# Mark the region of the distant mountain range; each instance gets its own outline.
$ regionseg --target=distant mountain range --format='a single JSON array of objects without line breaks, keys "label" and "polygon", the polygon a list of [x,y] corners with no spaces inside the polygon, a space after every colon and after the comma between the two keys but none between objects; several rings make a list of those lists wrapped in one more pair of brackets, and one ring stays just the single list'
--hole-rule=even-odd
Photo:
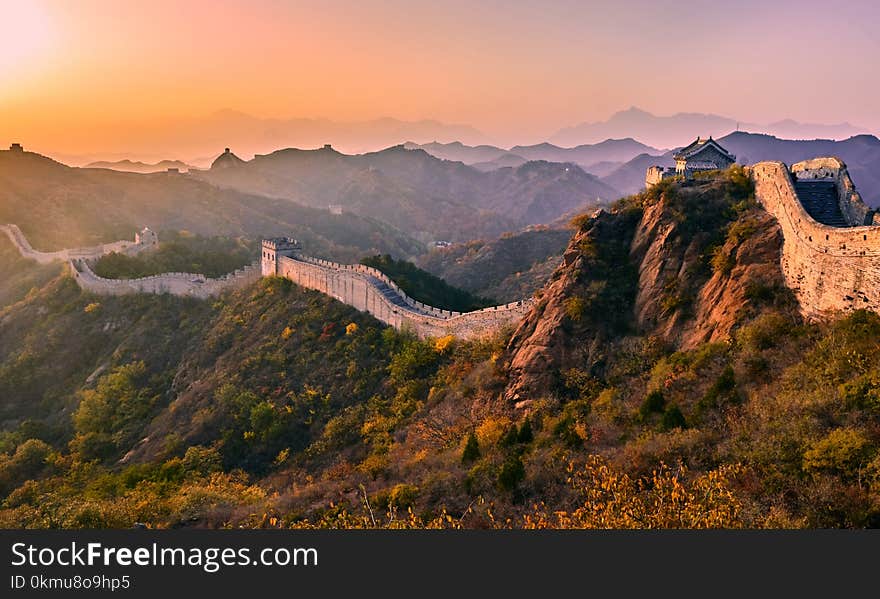
[{"label": "distant mountain range", "polygon": [[252,239],[268,236],[289,235],[303,241],[311,254],[347,262],[356,261],[366,254],[387,253],[403,257],[414,256],[424,250],[424,245],[384,222],[350,213],[337,216],[284,199],[267,197],[231,189],[222,189],[189,175],[158,173],[147,174],[88,168],[72,168],[35,153],[0,151],[0,223],[18,223],[36,249],[48,251],[66,247],[82,247],[119,239],[131,239],[136,231],[147,225],[159,232],[184,230],[207,236],[242,236]]},{"label": "distant mountain range", "polygon": [[217,185],[273,197],[286,198],[319,209],[338,204],[343,210],[379,219],[421,239],[460,241],[492,237],[530,225],[554,222],[564,215],[616,200],[620,193],[573,163],[529,161],[514,167],[503,167],[486,172],[457,161],[442,160],[421,149],[408,149],[401,145],[376,152],[358,155],[342,154],[329,147],[316,150],[284,149],[243,162],[225,153],[209,171],[198,172],[195,176]]},{"label": "distant mountain range", "polygon": [[[205,167],[211,163],[203,158],[220,148],[233,147],[243,158],[285,147],[316,148],[329,144],[345,152],[358,153],[380,149],[411,140],[421,143],[437,140],[444,142],[459,141],[472,144],[485,143],[486,136],[472,127],[429,120],[409,121],[391,118],[346,122],[317,118],[263,118],[232,110],[221,110],[206,116],[164,119],[160,121],[126,124],[126,141],[119,141],[116,134],[107,134],[101,129],[91,130],[80,138],[72,133],[66,145],[81,148],[76,157],[70,150],[45,152],[69,164],[80,166],[99,160],[115,161],[124,158],[146,162],[155,162],[157,156],[175,158],[198,167]],[[38,139],[24,140],[26,147],[37,148],[42,145]]]},{"label": "distant mountain range", "polygon": [[505,149],[489,145],[467,146],[460,142],[417,144],[410,141],[403,145],[408,149],[420,149],[440,159],[462,162],[484,170],[506,166],[518,166],[528,161],[542,161],[576,164],[591,172],[591,166],[601,163],[623,163],[642,153],[656,154],[661,151],[629,138],[624,139],[607,139],[599,143],[566,148],[547,143],[525,146],[521,145]]},{"label": "distant mountain range", "polygon": [[689,113],[680,113],[669,116],[658,116],[638,108],[633,107],[613,114],[607,121],[583,123],[562,129],[548,139],[551,143],[562,146],[571,146],[594,143],[611,138],[636,138],[647,144],[661,148],[671,148],[683,146],[698,136],[712,135],[717,138],[738,130],[768,134],[791,139],[845,139],[868,131],[864,128],[847,123],[827,125],[823,124],[799,123],[790,119],[768,124],[755,124],[713,114]]},{"label": "distant mountain range", "polygon": [[[498,166],[515,166],[516,159],[573,162],[586,168],[600,162],[625,162],[642,153],[658,154],[668,149],[685,145],[699,135],[720,137],[738,129],[790,139],[844,139],[869,131],[850,123],[830,124],[800,123],[790,119],[768,124],[756,124],[713,114],[687,113],[661,117],[634,107],[615,114],[605,121],[583,123],[563,129],[548,137],[531,139],[542,143],[507,147],[508,141],[503,144],[470,125],[449,123],[428,119],[412,121],[390,118],[345,122],[319,118],[266,118],[228,109],[201,116],[167,118],[145,122],[125,123],[127,136],[121,141],[115,130],[94,128],[67,135],[65,147],[50,152],[39,136],[22,140],[29,149],[41,148],[55,159],[74,166],[89,165],[97,161],[115,162],[125,159],[152,164],[164,159],[174,159],[199,168],[207,168],[211,162],[208,156],[219,148],[232,147],[244,158],[286,147],[319,148],[328,143],[346,154],[370,152],[405,142],[407,147],[418,147],[440,158],[459,161],[487,170],[493,169],[498,158],[511,153]],[[509,141],[514,133],[500,134]]]},{"label": "distant mountain range", "polygon": [[186,171],[195,168],[181,161],[175,160],[165,160],[152,164],[126,159],[112,162],[106,161],[98,161],[87,164],[85,168],[102,168],[119,171],[142,173],[150,173],[167,171],[170,168],[176,168],[182,171]]}]

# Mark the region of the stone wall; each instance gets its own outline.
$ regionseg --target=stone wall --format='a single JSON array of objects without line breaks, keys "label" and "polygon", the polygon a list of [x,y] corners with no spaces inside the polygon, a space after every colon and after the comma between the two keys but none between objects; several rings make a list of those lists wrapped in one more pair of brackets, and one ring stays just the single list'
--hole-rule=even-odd
[{"label": "stone wall", "polygon": [[13,224],[6,225],[0,225],[0,228],[17,248],[23,257],[34,260],[42,264],[46,264],[56,261],[68,261],[72,259],[93,259],[113,252],[133,255],[156,246],[155,243],[138,243],[124,240],[90,247],[64,249],[52,252],[45,252],[34,250],[29,242],[17,225]]},{"label": "stone wall", "polygon": [[[796,196],[790,172],[783,162],[760,162],[749,168],[756,187],[756,196],[766,210],[776,218],[781,226],[784,238],[781,265],[787,285],[794,291],[804,315],[813,318],[823,318],[835,312],[864,308],[880,312],[880,226],[833,227],[819,223],[809,216]],[[840,205],[850,223],[863,222],[867,209],[859,198],[842,162],[835,158],[822,158],[795,164],[792,171],[799,178],[833,178],[838,184],[841,199],[847,206]]]},{"label": "stone wall", "polygon": [[255,262],[220,278],[212,279],[196,273],[168,273],[135,279],[107,279],[96,275],[90,266],[88,260],[80,259],[71,259],[69,264],[72,275],[80,287],[90,292],[101,295],[121,295],[137,293],[167,294],[204,299],[218,294],[224,291],[245,286],[260,279],[260,264]]},{"label": "stone wall", "polygon": [[863,201],[848,173],[846,166],[839,158],[834,157],[816,158],[792,164],[791,173],[798,181],[825,179],[835,180],[838,192],[838,202],[842,213],[850,226],[858,226],[871,223],[873,212]]},{"label": "stone wall", "polygon": [[655,165],[647,168],[646,173],[646,180],[645,178],[646,187],[649,188],[665,179],[676,175],[675,168],[673,167],[664,167]]},{"label": "stone wall", "polygon": [[451,334],[461,338],[472,338],[487,335],[506,325],[519,321],[531,307],[531,301],[527,300],[465,313],[438,309],[408,297],[392,280],[376,269],[363,265],[345,265],[298,255],[291,256],[281,255],[263,258],[263,274],[272,273],[287,278],[304,287],[322,292],[359,310],[370,313],[378,319],[398,329],[410,330],[422,337],[437,337]]}]

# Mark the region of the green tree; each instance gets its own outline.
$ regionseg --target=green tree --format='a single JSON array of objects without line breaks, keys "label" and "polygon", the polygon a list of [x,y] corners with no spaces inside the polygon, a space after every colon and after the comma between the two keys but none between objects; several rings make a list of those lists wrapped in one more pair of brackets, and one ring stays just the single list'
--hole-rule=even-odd
[{"label": "green tree", "polygon": [[502,466],[498,476],[498,481],[499,485],[502,489],[510,491],[514,490],[525,477],[525,469],[519,454],[514,454],[507,457]]},{"label": "green tree", "polygon": [[481,454],[477,437],[475,433],[471,431],[468,436],[461,457],[461,464],[467,464],[473,462],[480,458]]}]

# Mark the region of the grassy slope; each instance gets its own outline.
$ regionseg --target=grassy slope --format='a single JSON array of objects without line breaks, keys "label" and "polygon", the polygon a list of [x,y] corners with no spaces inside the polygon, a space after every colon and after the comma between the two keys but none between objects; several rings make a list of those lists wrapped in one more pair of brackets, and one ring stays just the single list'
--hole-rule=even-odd
[{"label": "grassy slope", "polygon": [[22,258],[18,251],[5,234],[0,234],[0,315],[3,308],[23,298],[33,289],[40,287],[53,278],[61,271],[63,265],[40,265],[35,262]]},{"label": "grassy slope", "polygon": [[[410,340],[330,299],[274,278],[212,303],[151,296],[97,299],[81,294],[69,279],[62,279],[7,312],[0,324],[0,396],[3,400],[0,470],[0,523],[6,526],[130,526],[135,520],[157,525],[301,526],[303,516],[320,525],[368,526],[358,486],[362,484],[382,525],[386,508],[397,509],[394,525],[425,525],[446,510],[456,518],[433,524],[475,526],[878,526],[880,519],[880,355],[876,350],[880,317],[863,311],[827,324],[803,324],[773,302],[755,301],[747,322],[727,341],[701,344],[684,352],[630,327],[626,335],[609,337],[600,372],[575,364],[560,373],[561,386],[534,392],[527,412],[500,401],[508,376],[503,338],[473,343]],[[713,224],[717,231],[680,229],[683,248],[694,234],[720,239],[745,215]],[[603,245],[579,248],[600,260]],[[562,323],[573,335],[581,334],[573,322]],[[400,517],[412,506],[413,520]]]}]

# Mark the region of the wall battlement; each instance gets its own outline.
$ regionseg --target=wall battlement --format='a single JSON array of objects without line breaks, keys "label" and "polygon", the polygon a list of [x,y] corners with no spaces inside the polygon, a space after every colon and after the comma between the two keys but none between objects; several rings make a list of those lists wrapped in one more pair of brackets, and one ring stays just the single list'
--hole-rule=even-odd
[{"label": "wall battlement", "polygon": [[227,290],[242,287],[260,279],[260,264],[255,262],[222,277],[213,279],[197,273],[167,273],[135,279],[109,279],[98,276],[91,268],[87,259],[71,259],[69,263],[71,274],[82,289],[101,295],[123,295],[137,293],[168,294],[203,299],[216,295]]},{"label": "wall battlement", "polygon": [[155,234],[147,228],[136,234],[134,242],[125,240],[89,247],[64,249],[52,252],[43,252],[34,249],[18,226],[14,224],[0,225],[0,228],[17,248],[23,257],[34,260],[41,264],[48,264],[55,261],[68,261],[74,259],[95,259],[110,253],[120,253],[132,255],[158,246],[158,240]]},{"label": "wall battlement", "polygon": [[264,276],[279,276],[287,278],[304,287],[322,292],[359,310],[370,313],[378,319],[398,329],[408,329],[423,337],[437,337],[451,334],[461,338],[472,338],[486,335],[521,319],[531,307],[531,299],[464,313],[440,309],[412,299],[381,271],[365,265],[346,265],[305,256],[296,251],[290,251],[289,255],[273,254],[265,244],[261,270]]},{"label": "wall battlement", "polygon": [[[847,172],[845,164],[839,158],[819,158],[797,163],[789,170],[784,163],[774,161],[758,163],[750,168],[758,201],[779,223],[784,237],[781,261],[781,266],[786,283],[794,291],[804,315],[811,318],[824,318],[835,312],[864,308],[880,312],[880,225],[875,224],[873,211],[864,204]],[[794,181],[832,180],[836,184],[839,206],[847,223],[844,227],[829,226],[818,222],[808,214],[797,195]]]},{"label": "wall battlement", "polygon": [[227,290],[244,286],[260,278],[260,264],[257,260],[251,264],[217,279],[212,279],[197,273],[167,273],[135,279],[106,279],[95,274],[89,263],[104,255],[114,252],[132,255],[158,246],[158,237],[148,227],[136,234],[135,242],[120,241],[87,248],[65,249],[53,252],[42,252],[34,250],[20,229],[14,224],[0,226],[23,256],[43,264],[66,260],[71,274],[82,289],[101,295],[122,295],[136,293],[168,294],[205,299]]}]

